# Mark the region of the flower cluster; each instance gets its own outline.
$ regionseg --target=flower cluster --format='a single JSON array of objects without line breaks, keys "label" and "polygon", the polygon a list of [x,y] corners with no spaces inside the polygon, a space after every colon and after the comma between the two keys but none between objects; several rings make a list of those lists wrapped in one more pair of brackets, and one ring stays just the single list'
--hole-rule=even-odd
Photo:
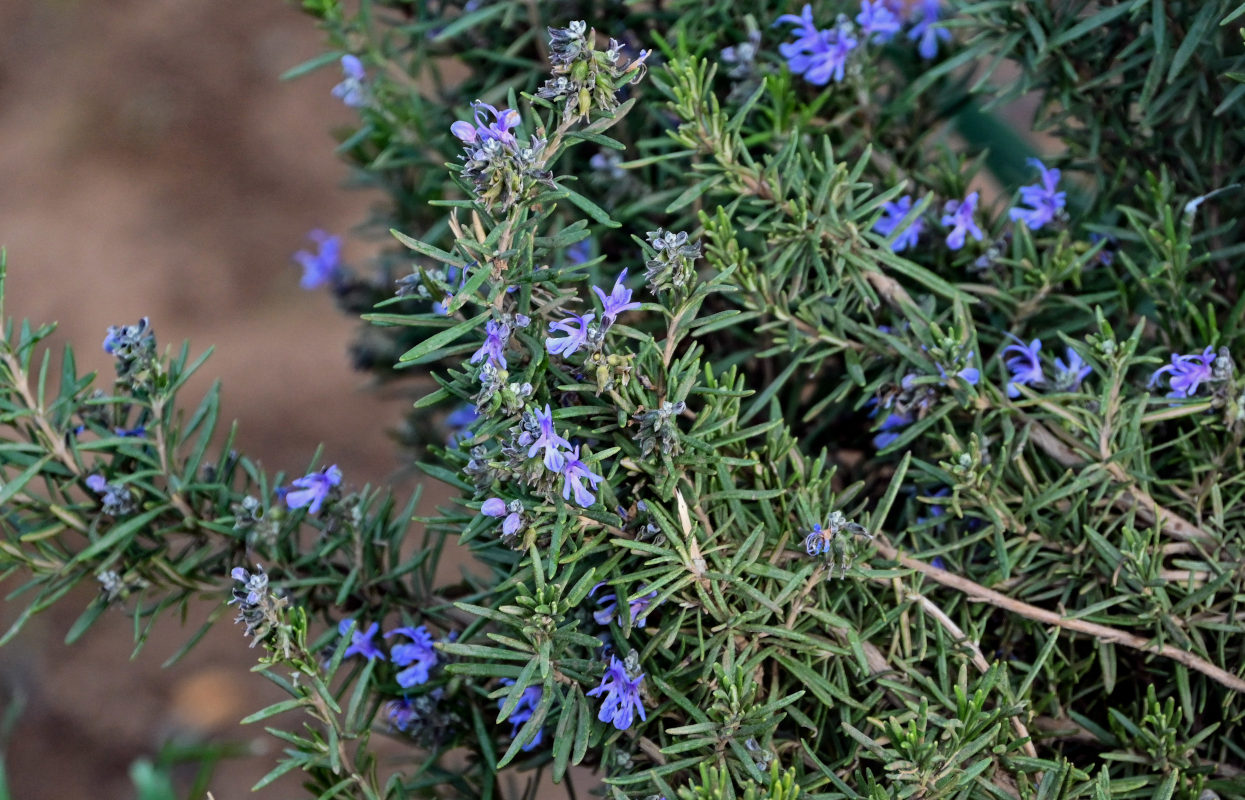
[{"label": "flower cluster", "polygon": [[603,51],[595,49],[595,31],[589,30],[584,21],[572,21],[567,28],[548,28],[551,70],[552,76],[538,92],[538,96],[555,102],[562,101],[563,121],[586,120],[593,109],[605,112],[613,111],[619,104],[615,94],[622,86],[638,82],[644,76],[647,51],[641,51],[638,57],[625,63],[621,61],[622,44],[611,38],[608,49]]},{"label": "flower cluster", "polygon": [[[1013,343],[1003,348],[1004,362],[1011,376],[1006,387],[1007,397],[1014,398],[1019,396],[1019,386],[1040,387],[1047,385],[1040,355],[1042,344],[1039,338],[1026,344],[1015,336],[1011,336]],[[1092,367],[1085,363],[1080,354],[1071,347],[1066,347],[1066,360],[1057,357],[1054,361],[1055,373],[1052,384],[1055,391],[1078,391],[1083,380],[1092,372]]]},{"label": "flower cluster", "polygon": [[698,241],[690,242],[688,232],[669,233],[660,228],[646,233],[646,239],[654,251],[653,257],[647,260],[645,277],[652,292],[658,294],[667,291],[683,292],[690,286],[694,273],[694,261],[701,256],[701,246]]},{"label": "flower cluster", "polygon": [[107,481],[101,474],[89,475],[85,480],[86,485],[93,491],[101,497],[101,509],[104,514],[113,517],[119,517],[129,513],[134,510],[135,504],[132,494],[126,487]]},{"label": "flower cluster", "polygon": [[645,674],[638,671],[638,667],[629,668],[630,662],[639,660],[629,656],[626,664],[615,656],[611,656],[602,680],[599,686],[586,692],[586,696],[601,697],[602,702],[598,715],[599,721],[611,723],[617,730],[626,730],[634,722],[634,716],[637,711],[642,721],[647,719],[641,696],[641,683]]},{"label": "flower cluster", "polygon": [[451,133],[464,144],[462,174],[473,181],[478,199],[488,207],[497,207],[504,211],[509,208],[538,183],[553,185],[549,173],[544,168],[544,152],[548,141],[533,134],[526,144],[520,142],[513,133],[521,121],[518,111],[511,109],[500,109],[477,100],[473,105],[473,122],[457,121],[450,126]]},{"label": "flower cluster", "polygon": [[[840,13],[831,27],[819,29],[814,21],[812,5],[805,4],[800,15],[786,14],[779,16],[774,24],[790,23],[796,26],[794,30],[795,40],[779,45],[779,52],[786,60],[791,72],[818,86],[823,86],[831,81],[842,82],[846,76],[849,58],[866,43],[882,44],[891,41],[900,31],[903,23],[904,3],[894,0],[862,0],[859,12],[853,20]],[[939,0],[925,0],[912,8],[907,20],[913,24],[907,38],[918,42],[918,51],[923,58],[932,59],[937,55],[938,41],[950,39],[950,32],[937,24],[941,13]]]},{"label": "flower cluster", "polygon": [[396,676],[397,683],[405,690],[429,681],[431,671],[438,663],[438,657],[433,638],[424,626],[412,627],[408,626],[398,627],[383,634],[384,640],[401,635],[411,641],[392,645],[388,658],[374,640],[380,629],[379,623],[372,621],[365,630],[350,617],[339,621],[338,633],[341,637],[350,634],[351,638],[343,654],[343,658],[359,656],[369,660],[391,660],[394,666],[400,669]]},{"label": "flower cluster", "polygon": [[238,605],[239,613],[235,621],[245,623],[244,635],[252,638],[251,647],[266,639],[272,633],[278,633],[278,649],[288,649],[288,637],[284,635],[283,613],[288,606],[288,599],[273,593],[269,587],[269,579],[262,566],[257,565],[254,574],[243,567],[236,567],[230,573],[235,585],[232,590],[232,598],[229,603]]},{"label": "flower cluster", "polygon": [[843,577],[855,558],[854,543],[857,538],[871,539],[872,535],[864,527],[853,521],[848,520],[840,511],[832,511],[825,527],[815,523],[805,538],[804,545],[808,555],[823,559],[830,568],[830,576],[837,569],[839,577]]}]

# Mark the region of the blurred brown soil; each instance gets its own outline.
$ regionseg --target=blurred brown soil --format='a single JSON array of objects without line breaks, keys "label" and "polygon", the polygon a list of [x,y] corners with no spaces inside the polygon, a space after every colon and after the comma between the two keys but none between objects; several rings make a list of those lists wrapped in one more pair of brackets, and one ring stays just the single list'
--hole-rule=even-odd
[{"label": "blurred brown soil", "polygon": [[[0,245],[8,250],[9,274],[5,311],[16,317],[61,324],[54,342],[74,342],[81,369],[97,370],[107,382],[112,363],[99,347],[106,327],[150,317],[162,347],[177,347],[188,339],[195,354],[213,346],[216,353],[183,394],[183,404],[195,403],[214,378],[224,381],[222,420],[239,419],[238,446],[272,472],[303,473],[319,441],[353,486],[388,481],[400,463],[384,429],[397,422],[405,401],[368,393],[364,376],[351,371],[344,351],[356,324],[336,311],[328,295],[301,291],[291,256],[314,226],[344,234],[378,198],[340,190],[348,171],[334,156],[331,129],[354,118],[329,92],[339,75],[331,68],[288,84],[277,80],[281,72],[321,52],[320,34],[292,3],[262,2],[6,0],[0,11]],[[279,744],[257,726],[241,729],[236,720],[281,697],[275,687],[247,671],[257,654],[227,620],[217,626],[188,659],[167,670],[160,666],[220,601],[205,599],[183,629],[174,618],[161,621],[145,650],[131,662],[133,624],[121,614],[106,615],[78,644],[64,646],[64,634],[92,597],[89,589],[66,597],[0,652],[0,703],[22,694],[27,701],[6,756],[13,796],[25,800],[134,797],[127,766],[138,756],[153,756],[170,737],[191,741],[210,735],[248,742],[256,756],[224,762],[211,786],[217,800],[250,796],[249,787],[274,764]],[[0,631],[12,624],[26,596],[0,604]],[[262,798],[299,794],[293,778],[254,796]],[[370,243],[346,242],[346,261],[365,259]],[[4,595],[20,584],[12,579],[0,585]]]}]

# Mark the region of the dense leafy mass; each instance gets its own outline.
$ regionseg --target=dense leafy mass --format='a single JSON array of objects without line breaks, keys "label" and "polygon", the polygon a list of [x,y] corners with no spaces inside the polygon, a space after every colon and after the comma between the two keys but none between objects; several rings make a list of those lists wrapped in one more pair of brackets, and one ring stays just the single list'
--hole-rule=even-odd
[{"label": "dense leafy mass", "polygon": [[[1006,2],[588,2],[303,0],[333,49],[300,69],[342,69],[333,95],[360,115],[339,151],[393,200],[367,224],[390,242],[366,268],[341,264],[339,237],[320,230],[297,256],[304,289],[326,288],[366,323],[351,351],[359,368],[422,387],[402,442],[457,497],[435,512],[353,484],[331,461],[295,479],[271,478],[235,452],[232,432],[212,462],[216,391],[185,416],[176,394],[199,362],[161,355],[148,321],[109,329],[104,346],[118,362],[112,391],[93,391],[67,352],[57,388],[38,345],[49,329],[7,324],[0,360],[4,415],[1,569],[29,577],[29,617],[84,579],[102,588],[69,639],[103,613],[132,613],[142,640],[157,613],[225,588],[266,673],[292,696],[250,720],[302,708],[307,727],[272,731],[290,745],[271,777],[299,768],[318,797],[507,797],[542,773],[572,788],[575,765],[593,766],[615,798],[1224,798],[1245,796],[1244,562],[1245,384],[1233,358],[1245,345],[1239,272],[1245,165],[1245,9],[1225,0]],[[436,564],[452,542],[470,549],[476,569],[438,583]],[[369,744],[381,732],[409,743],[409,757],[381,764]],[[1046,136],[1038,153],[1025,113]]]}]

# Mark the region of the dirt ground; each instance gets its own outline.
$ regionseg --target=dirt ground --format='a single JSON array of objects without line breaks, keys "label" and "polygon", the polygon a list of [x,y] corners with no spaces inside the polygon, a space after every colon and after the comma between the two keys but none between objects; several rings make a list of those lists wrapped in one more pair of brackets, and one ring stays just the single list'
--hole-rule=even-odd
[{"label": "dirt ground", "polygon": [[[365,390],[365,377],[351,371],[344,352],[355,323],[335,311],[328,295],[301,291],[291,256],[314,226],[344,234],[377,198],[341,190],[348,169],[335,159],[330,129],[353,118],[331,94],[335,69],[284,84],[276,76],[320,51],[320,34],[292,3],[270,0],[256,2],[3,0],[0,13],[0,245],[8,250],[9,276],[5,310],[14,316],[61,323],[57,340],[76,343],[80,366],[108,375],[112,363],[99,347],[107,326],[150,317],[161,344],[216,350],[199,380],[183,396],[194,400],[215,377],[224,380],[224,418],[240,420],[239,445],[272,471],[303,472],[318,441],[352,484],[388,480],[399,463],[383,428],[397,420],[404,400],[383,400]],[[62,644],[65,633],[91,597],[84,591],[34,620],[0,655],[0,703],[25,698],[24,710],[6,750],[12,796],[26,800],[135,797],[126,769],[137,756],[153,756],[170,737],[193,742],[215,736],[242,742],[254,755],[225,762],[211,784],[216,799],[297,795],[294,781],[251,795],[248,788],[273,765],[277,742],[258,728],[242,729],[236,720],[280,697],[263,679],[247,672],[255,656],[234,626],[220,624],[188,660],[164,671],[159,665],[184,642],[174,619],[166,621],[143,652],[131,662],[132,629],[123,616],[107,617],[72,648]],[[347,260],[364,258],[371,245],[352,239],[344,247]],[[19,600],[0,604],[0,631],[15,619]]]}]

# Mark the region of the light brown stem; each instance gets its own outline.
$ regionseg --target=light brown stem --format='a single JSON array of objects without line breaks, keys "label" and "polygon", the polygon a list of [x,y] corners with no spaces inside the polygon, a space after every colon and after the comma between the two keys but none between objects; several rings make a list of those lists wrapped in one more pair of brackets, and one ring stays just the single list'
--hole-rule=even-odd
[{"label": "light brown stem", "polygon": [[988,603],[998,608],[1038,622],[1091,636],[1101,642],[1116,644],[1167,658],[1204,674],[1232,691],[1245,692],[1245,680],[1203,659],[1191,652],[1143,638],[1115,628],[1079,619],[1069,618],[1006,596],[967,579],[902,554],[879,532],[874,539],[874,545],[879,555],[915,571],[936,582],[963,593],[972,601]]}]

